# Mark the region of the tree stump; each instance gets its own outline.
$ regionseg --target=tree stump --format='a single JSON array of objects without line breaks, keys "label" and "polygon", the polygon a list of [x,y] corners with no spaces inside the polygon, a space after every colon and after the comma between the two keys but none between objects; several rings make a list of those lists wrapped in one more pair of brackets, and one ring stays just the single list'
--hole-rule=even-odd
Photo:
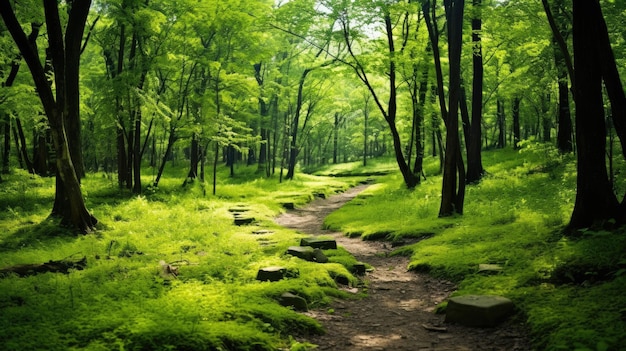
[{"label": "tree stump", "polygon": [[504,297],[491,295],[466,295],[450,298],[446,311],[445,322],[451,322],[473,327],[494,327],[512,314],[514,307],[512,301]]}]

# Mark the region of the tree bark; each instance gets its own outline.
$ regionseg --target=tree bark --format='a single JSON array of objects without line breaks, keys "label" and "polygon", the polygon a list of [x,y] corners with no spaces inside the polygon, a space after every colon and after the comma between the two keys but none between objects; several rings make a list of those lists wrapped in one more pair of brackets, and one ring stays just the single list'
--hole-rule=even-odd
[{"label": "tree bark", "polygon": [[[58,11],[58,4],[56,0],[44,0],[44,9],[47,27],[49,48],[52,53],[52,60],[56,89],[56,100],[53,94],[37,52],[29,42],[18,21],[8,1],[0,1],[0,14],[17,45],[25,61],[28,65],[48,119],[56,152],[56,162],[58,175],[54,206],[52,212],[53,216],[61,215],[61,224],[69,225],[79,232],[85,233],[93,230],[97,221],[87,210],[82,194],[79,181],[71,157],[65,122],[68,111],[67,94],[78,94],[78,86],[73,84],[67,85],[67,63],[77,63],[75,57],[66,58],[61,22]],[[91,0],[72,2],[72,7],[69,17],[68,24],[73,23],[72,28],[80,31],[81,35],[68,35],[73,40],[82,40],[82,32],[80,22],[85,23],[88,14]],[[74,74],[78,72],[70,69],[69,74]],[[71,142],[80,143],[79,139]],[[74,82],[72,77],[69,82]]]},{"label": "tree bark", "polygon": [[461,59],[464,0],[444,0],[448,29],[450,79],[449,84],[449,108],[446,123],[446,153],[444,163],[444,168],[441,205],[439,212],[440,217],[450,216],[456,214],[463,214],[465,191],[465,170],[461,152],[458,130],[458,122],[459,102],[461,94]]},{"label": "tree bark", "polygon": [[576,137],[578,147],[577,182],[577,190],[575,203],[568,227],[568,231],[600,225],[612,218],[623,220],[623,212],[618,214],[618,201],[612,189],[607,172],[605,155],[606,149],[606,130],[602,92],[602,75],[601,54],[596,50],[599,37],[605,33],[598,23],[602,17],[600,6],[597,0],[573,0],[573,28],[575,73]]},{"label": "tree bark", "polygon": [[484,73],[482,49],[481,35],[482,31],[482,23],[480,7],[482,6],[482,0],[473,0],[474,11],[478,14],[472,20],[472,32],[473,54],[472,66],[473,68],[472,93],[472,108],[470,128],[469,139],[467,151],[467,168],[466,183],[471,184],[478,182],[485,173],[482,163],[482,156],[481,152],[482,140],[482,120],[483,98],[483,83]]},{"label": "tree bark", "polygon": [[521,140],[520,114],[519,107],[520,109],[520,98],[515,97],[513,103],[512,109],[513,125],[513,149],[519,149],[519,145],[518,145]]}]

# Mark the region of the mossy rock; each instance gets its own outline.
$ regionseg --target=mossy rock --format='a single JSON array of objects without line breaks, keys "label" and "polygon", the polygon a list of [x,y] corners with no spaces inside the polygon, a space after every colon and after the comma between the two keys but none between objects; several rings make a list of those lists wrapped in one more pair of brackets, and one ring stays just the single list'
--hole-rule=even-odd
[{"label": "mossy rock", "polygon": [[365,263],[361,262],[356,262],[358,263],[353,264],[352,268],[352,272],[357,275],[364,275],[366,272],[366,267]]},{"label": "mossy rock", "polygon": [[332,239],[312,237],[308,237],[306,238],[302,238],[300,242],[300,246],[310,246],[310,247],[324,250],[333,249],[337,249],[337,245],[336,240]]},{"label": "mossy rock", "polygon": [[500,323],[513,313],[514,307],[512,301],[504,297],[492,295],[466,295],[450,298],[447,305],[445,321],[447,322],[456,323],[472,327],[493,327]]},{"label": "mossy rock", "polygon": [[255,218],[253,217],[248,217],[239,215],[235,215],[234,218],[234,224],[237,226],[239,226],[251,224],[255,221]]},{"label": "mossy rock", "polygon": [[307,261],[315,261],[315,252],[314,248],[307,246],[289,246],[286,253],[299,258],[303,259]]},{"label": "mossy rock", "polygon": [[288,210],[292,210],[295,209],[295,203],[293,202],[284,202],[280,204],[282,207]]},{"label": "mossy rock", "polygon": [[280,296],[279,303],[283,306],[288,307],[292,307],[298,311],[308,311],[308,305],[306,300],[302,297],[296,295],[289,292],[285,292]]},{"label": "mossy rock", "polygon": [[263,281],[278,281],[284,278],[287,274],[287,270],[285,267],[277,266],[272,266],[259,269],[257,275],[256,280]]}]

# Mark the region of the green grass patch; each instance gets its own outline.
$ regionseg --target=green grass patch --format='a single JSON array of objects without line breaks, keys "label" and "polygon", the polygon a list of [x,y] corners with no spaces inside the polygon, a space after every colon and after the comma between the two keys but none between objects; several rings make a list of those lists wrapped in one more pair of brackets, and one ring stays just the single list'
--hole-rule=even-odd
[{"label": "green grass patch", "polygon": [[[427,174],[427,180],[413,190],[406,190],[398,173],[389,174],[358,196],[355,200],[329,216],[325,222],[328,227],[368,239],[383,239],[416,242],[398,249],[395,253],[412,257],[409,268],[452,280],[460,284],[456,294],[498,294],[512,298],[530,328],[536,349],[557,350],[605,350],[618,349],[626,343],[626,303],[623,292],[626,288],[626,232],[586,232],[578,239],[563,238],[561,232],[571,213],[575,196],[575,164],[572,156],[560,156],[551,147],[530,142],[523,151],[505,150],[483,152],[483,163],[488,173],[480,183],[467,188],[464,215],[450,218],[437,218],[440,202],[441,176]],[[504,270],[495,276],[478,273],[478,264],[499,264]],[[424,167],[434,173],[438,168],[438,159],[427,159]]]},{"label": "green grass patch", "polygon": [[[91,174],[82,183],[88,207],[100,221],[100,230],[90,235],[78,236],[47,220],[54,194],[54,179],[35,177],[19,172],[6,177],[0,185],[0,267],[68,258],[87,258],[87,269],[72,271],[68,274],[48,273],[23,278],[8,276],[0,277],[0,350],[48,349],[53,350],[256,350],[303,349],[305,345],[297,342],[290,336],[323,333],[319,322],[278,304],[281,293],[288,292],[304,297],[310,307],[325,306],[334,297],[347,297],[337,286],[334,277],[341,274],[357,285],[357,280],[349,273],[355,259],[343,249],[329,251],[330,263],[318,264],[304,261],[285,254],[287,247],[298,244],[302,235],[275,225],[272,219],[283,210],[283,202],[290,201],[302,206],[317,194],[333,194],[357,183],[359,178],[333,178],[299,174],[293,181],[279,183],[277,178],[258,178],[252,168],[238,167],[235,177],[229,177],[226,169],[220,170],[216,196],[211,195],[210,185],[197,182],[182,187],[183,179],[172,175],[182,169],[172,169],[162,180],[158,188],[152,188],[141,196],[130,195],[105,174]],[[288,278],[275,282],[256,281],[257,269],[272,265],[284,266],[289,270]],[[235,226],[231,210],[237,206],[256,219],[252,225]],[[141,180],[149,185],[153,179],[149,174]]]}]

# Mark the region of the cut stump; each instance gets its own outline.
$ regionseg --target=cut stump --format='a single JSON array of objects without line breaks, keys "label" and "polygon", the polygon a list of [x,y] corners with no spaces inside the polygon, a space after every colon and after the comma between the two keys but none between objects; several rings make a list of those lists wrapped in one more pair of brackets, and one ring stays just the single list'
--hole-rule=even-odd
[{"label": "cut stump", "polygon": [[477,327],[494,327],[512,314],[514,307],[512,301],[504,297],[492,295],[467,295],[450,298],[446,311],[445,322],[458,323],[466,326]]}]

